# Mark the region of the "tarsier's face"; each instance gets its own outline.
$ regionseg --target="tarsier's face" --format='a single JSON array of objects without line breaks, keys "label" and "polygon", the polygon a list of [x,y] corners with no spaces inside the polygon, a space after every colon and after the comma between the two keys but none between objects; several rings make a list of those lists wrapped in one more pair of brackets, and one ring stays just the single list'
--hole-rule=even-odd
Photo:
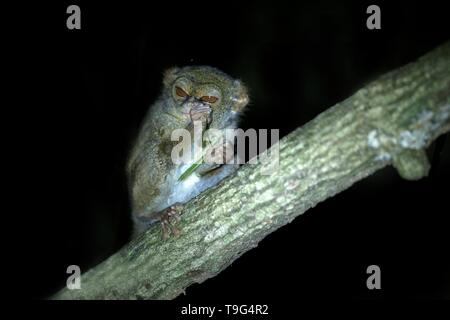
[{"label": "tarsier's face", "polygon": [[180,69],[172,69],[167,72],[164,81],[166,87],[170,92],[171,98],[173,102],[175,111],[179,114],[187,121],[191,123],[194,121],[205,121],[209,127],[221,129],[227,127],[227,123],[247,105],[248,101],[248,97],[245,87],[237,80],[233,79],[216,69],[209,67],[200,67],[187,67]]}]

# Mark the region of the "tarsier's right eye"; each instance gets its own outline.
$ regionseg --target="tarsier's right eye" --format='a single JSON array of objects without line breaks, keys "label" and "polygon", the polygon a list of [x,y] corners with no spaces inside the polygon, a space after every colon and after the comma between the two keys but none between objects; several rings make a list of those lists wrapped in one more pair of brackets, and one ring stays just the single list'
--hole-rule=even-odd
[{"label": "tarsier's right eye", "polygon": [[189,96],[188,93],[178,86],[176,86],[175,89],[176,95],[180,97],[184,97],[182,98]]}]

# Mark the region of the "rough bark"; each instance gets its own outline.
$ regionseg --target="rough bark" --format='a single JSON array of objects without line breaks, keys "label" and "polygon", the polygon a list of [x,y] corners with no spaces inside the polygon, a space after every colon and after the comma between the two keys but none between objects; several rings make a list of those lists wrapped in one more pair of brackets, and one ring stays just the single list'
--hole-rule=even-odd
[{"label": "rough bark", "polygon": [[273,163],[246,164],[231,177],[188,202],[177,225],[181,235],[162,241],[160,227],[152,228],[105,261],[81,276],[81,290],[63,289],[52,298],[59,299],[173,299],[191,284],[203,281],[218,274],[241,255],[255,246],[266,236],[317,204],[341,191],[386,165],[392,164],[403,178],[410,179],[419,179],[427,174],[429,166],[424,149],[437,137],[450,129],[450,43],[446,43],[413,63],[386,74],[358,91],[351,97],[327,110],[305,125],[279,141],[279,168],[268,175],[262,174],[272,167]]}]

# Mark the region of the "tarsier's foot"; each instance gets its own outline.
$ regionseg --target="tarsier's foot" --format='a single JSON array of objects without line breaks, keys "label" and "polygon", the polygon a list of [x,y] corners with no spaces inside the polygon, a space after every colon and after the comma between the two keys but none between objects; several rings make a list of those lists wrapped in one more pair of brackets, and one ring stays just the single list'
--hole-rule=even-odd
[{"label": "tarsier's foot", "polygon": [[182,209],[183,209],[184,205],[181,203],[176,203],[163,210],[159,213],[159,219],[161,223],[163,238],[164,239],[166,239],[171,235],[175,236],[179,234],[179,232],[176,227],[172,225],[171,221],[174,219],[179,221],[179,214]]}]

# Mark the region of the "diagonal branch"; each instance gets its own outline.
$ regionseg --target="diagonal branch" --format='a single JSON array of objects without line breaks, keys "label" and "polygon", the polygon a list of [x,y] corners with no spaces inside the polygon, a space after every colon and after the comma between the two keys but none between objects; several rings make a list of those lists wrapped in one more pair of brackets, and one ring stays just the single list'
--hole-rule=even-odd
[{"label": "diagonal branch", "polygon": [[305,125],[279,141],[279,168],[267,176],[262,173],[275,163],[247,164],[227,179],[195,198],[187,204],[177,227],[182,233],[162,242],[160,228],[152,228],[99,265],[82,275],[80,290],[63,289],[52,298],[59,299],[173,299],[185,290],[190,284],[203,281],[218,274],[244,253],[254,247],[266,236],[315,205],[341,191],[386,165],[392,164],[403,178],[410,179],[419,179],[427,174],[429,166],[424,149],[437,137],[450,129],[450,43],[446,43],[413,63],[388,73],[361,89],[349,98],[327,110]]}]

